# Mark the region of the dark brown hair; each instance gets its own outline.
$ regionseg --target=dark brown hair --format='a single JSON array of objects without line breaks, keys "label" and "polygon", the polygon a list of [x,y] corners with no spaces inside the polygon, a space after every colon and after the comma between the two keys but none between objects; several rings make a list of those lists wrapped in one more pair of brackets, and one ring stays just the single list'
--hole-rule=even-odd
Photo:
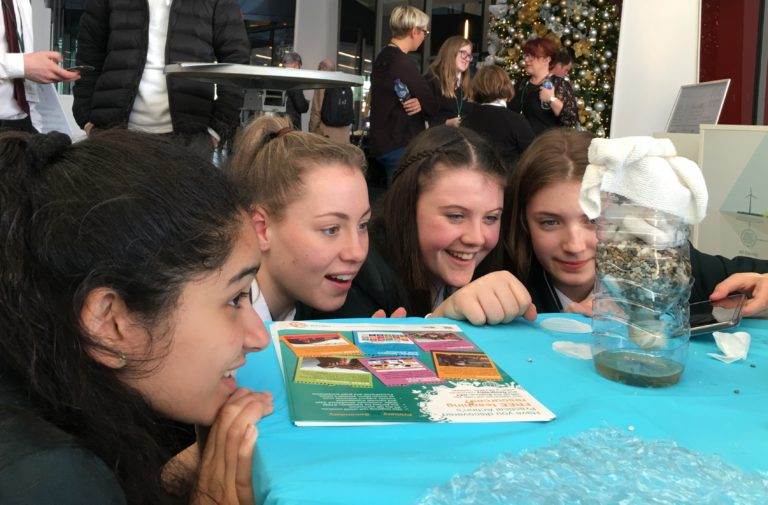
[{"label": "dark brown hair", "polygon": [[481,103],[489,103],[499,99],[510,101],[514,95],[514,90],[510,79],[506,72],[500,67],[495,65],[487,65],[482,67],[474,77],[472,84],[472,99],[476,102]]},{"label": "dark brown hair", "polygon": [[511,183],[507,188],[505,200],[504,215],[502,219],[502,234],[507,261],[514,275],[524,282],[529,277],[533,254],[530,236],[526,220],[526,209],[529,201],[544,187],[554,182],[569,181],[581,181],[588,163],[588,148],[594,135],[586,131],[579,131],[569,128],[558,128],[545,131],[528,147],[518,162]]},{"label": "dark brown hair", "polygon": [[[171,456],[158,444],[160,416],[139,393],[120,379],[126,375],[151,373],[150,364],[139,355],[118,372],[97,362],[90,354],[95,347],[108,351],[82,327],[81,314],[89,293],[102,287],[115,291],[151,337],[151,345],[164,349],[172,343],[167,329],[184,286],[193,279],[221,268],[233,249],[246,214],[235,187],[210,162],[159,136],[118,129],[104,131],[72,146],[68,137],[58,132],[34,135],[8,132],[0,136],[0,234],[5,244],[0,250],[0,378],[16,381],[38,415],[68,434],[101,459],[114,474],[124,492],[127,504],[162,503],[166,494],[161,485],[161,469]],[[8,464],[10,455],[0,452],[0,468]]]},{"label": "dark brown hair", "polygon": [[384,230],[385,254],[407,289],[411,305],[407,308],[412,315],[424,315],[432,310],[432,302],[430,294],[431,276],[427,270],[420,252],[416,212],[420,196],[435,178],[437,165],[451,169],[476,170],[499,180],[502,187],[506,185],[506,171],[499,161],[493,148],[489,143],[472,130],[442,125],[430,128],[416,136],[407,149],[395,174],[393,182],[383,200],[380,221]]}]

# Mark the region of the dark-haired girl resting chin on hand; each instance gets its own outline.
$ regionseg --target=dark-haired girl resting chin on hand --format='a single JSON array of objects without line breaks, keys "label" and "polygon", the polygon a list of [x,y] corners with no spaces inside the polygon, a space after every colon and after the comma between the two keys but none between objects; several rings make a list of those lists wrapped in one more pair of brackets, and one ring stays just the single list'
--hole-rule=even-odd
[{"label": "dark-haired girl resting chin on hand", "polygon": [[[156,136],[124,131],[105,131],[73,146],[63,134],[0,136],[0,235],[6,240],[0,255],[0,494],[9,503],[81,503],[84,499],[89,503],[253,503],[252,458],[257,432],[254,424],[273,411],[271,395],[237,388],[233,372],[245,363],[245,353],[262,349],[269,343],[264,325],[250,305],[250,287],[259,266],[257,238],[236,189],[213,165]],[[186,468],[166,450],[159,429],[167,419],[211,428],[199,459]]]}]

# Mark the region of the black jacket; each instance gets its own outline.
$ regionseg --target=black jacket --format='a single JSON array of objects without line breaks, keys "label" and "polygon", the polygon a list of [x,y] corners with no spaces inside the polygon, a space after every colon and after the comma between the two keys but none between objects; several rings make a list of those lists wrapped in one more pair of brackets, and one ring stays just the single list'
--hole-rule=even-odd
[{"label": "black jacket", "polygon": [[[95,66],[95,72],[83,72],[73,89],[74,100],[73,111],[76,120],[82,128],[89,122],[99,128],[127,125],[147,57],[149,12],[146,0],[88,0],[79,25],[77,64]],[[166,64],[182,62],[211,62],[248,64],[249,60],[249,46],[239,5],[235,0],[172,0],[165,52]],[[217,100],[214,100],[214,84],[181,78],[169,78],[167,83],[171,118],[175,132],[190,134],[204,132],[209,126],[225,140],[232,136],[239,122],[238,111],[242,104],[242,91],[230,86],[217,86]]]},{"label": "black jacket", "polygon": [[302,90],[289,90],[286,94],[286,113],[292,123],[295,130],[300,131],[302,130],[301,115],[309,110],[309,102],[304,95]]},{"label": "black jacket", "polygon": [[[768,273],[768,261],[741,256],[730,259],[721,256],[702,253],[691,246],[690,251],[692,274],[694,281],[688,303],[693,303],[708,300],[716,285],[735,273],[749,272]],[[539,313],[552,312],[561,312],[563,308],[554,290],[554,285],[551,278],[534,258],[530,276],[524,284],[529,291]]]},{"label": "black jacket", "polygon": [[0,372],[0,493],[3,503],[30,504],[54,503],[65,505],[82,503],[115,504],[125,504],[125,496],[115,476],[102,460],[79,444],[76,439],[35,414],[22,389]]},{"label": "black jacket", "polygon": [[428,118],[428,122],[430,126],[435,126],[444,124],[447,120],[459,116],[466,118],[472,111],[475,104],[469,101],[461,87],[455,88],[455,97],[453,98],[443,96],[439,78],[433,72],[428,72],[424,77],[429,87],[433,94],[435,100],[438,104],[438,110],[436,114]]},{"label": "black jacket", "polygon": [[[380,156],[397,149],[406,147],[413,138],[425,129],[425,119],[436,114],[439,106],[432,91],[419,71],[414,61],[397,47],[386,46],[378,54],[373,64],[371,87],[370,140],[371,156]],[[407,115],[394,90],[394,79],[399,79],[409,88],[410,96],[419,100],[422,111],[411,116]]]},{"label": "black jacket", "polygon": [[491,142],[508,171],[511,174],[519,158],[534,139],[534,134],[528,122],[522,115],[507,108],[488,104],[476,104],[471,113],[462,121],[461,125],[476,132]]},{"label": "black jacket", "polygon": [[550,128],[563,126],[568,127],[575,127],[578,123],[578,111],[577,102],[570,82],[562,78],[553,75],[548,77],[554,87],[555,96],[563,102],[563,107],[559,115],[555,115],[551,108],[543,109],[539,97],[540,86],[531,84],[528,78],[519,80],[516,85],[514,98],[508,104],[509,109],[522,114],[528,121],[535,135],[538,135]]}]

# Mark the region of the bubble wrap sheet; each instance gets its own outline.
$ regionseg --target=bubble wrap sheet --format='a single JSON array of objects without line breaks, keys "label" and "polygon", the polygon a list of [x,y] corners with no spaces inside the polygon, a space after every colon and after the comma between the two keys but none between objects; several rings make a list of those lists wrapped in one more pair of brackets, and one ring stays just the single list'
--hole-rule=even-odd
[{"label": "bubble wrap sheet", "polygon": [[503,455],[493,462],[484,464],[470,475],[457,475],[446,484],[432,490],[420,501],[420,505],[497,504],[614,504],[630,505],[695,503],[700,504],[768,504],[768,472],[745,472],[726,462],[720,457],[693,452],[667,440],[645,440],[617,430],[608,428],[589,430],[575,437],[562,438],[558,444],[517,455]]}]

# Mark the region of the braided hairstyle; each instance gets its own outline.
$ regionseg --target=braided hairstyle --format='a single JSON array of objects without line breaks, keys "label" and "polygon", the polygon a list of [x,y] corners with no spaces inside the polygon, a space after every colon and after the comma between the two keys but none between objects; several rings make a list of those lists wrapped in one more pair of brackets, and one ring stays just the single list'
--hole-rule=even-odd
[{"label": "braided hairstyle", "polygon": [[[0,251],[0,380],[16,386],[29,399],[36,414],[68,434],[100,458],[113,471],[129,503],[161,503],[170,500],[161,487],[161,467],[168,459],[160,439],[159,418],[139,393],[120,380],[128,374],[152,373],[139,359],[116,372],[91,357],[98,344],[81,325],[81,312],[88,294],[99,287],[115,291],[151,337],[153,346],[162,352],[170,342],[166,328],[184,285],[195,277],[221,267],[234,246],[246,208],[227,179],[208,162],[157,136],[119,130],[107,131],[74,145],[61,133],[34,135],[15,133],[0,135],[0,234],[5,242]],[[0,453],[0,467],[4,466],[6,456]]]},{"label": "braided hairstyle", "polygon": [[408,293],[408,312],[412,315],[424,315],[432,310],[432,298],[430,290],[432,276],[426,267],[419,248],[419,232],[416,221],[416,211],[420,196],[435,177],[437,164],[447,169],[477,170],[498,180],[502,187],[506,186],[506,171],[489,143],[472,130],[442,125],[430,128],[420,134],[410,143],[394,175],[393,182],[384,198],[376,228],[383,229],[384,254],[388,257],[397,274],[403,282]]}]

